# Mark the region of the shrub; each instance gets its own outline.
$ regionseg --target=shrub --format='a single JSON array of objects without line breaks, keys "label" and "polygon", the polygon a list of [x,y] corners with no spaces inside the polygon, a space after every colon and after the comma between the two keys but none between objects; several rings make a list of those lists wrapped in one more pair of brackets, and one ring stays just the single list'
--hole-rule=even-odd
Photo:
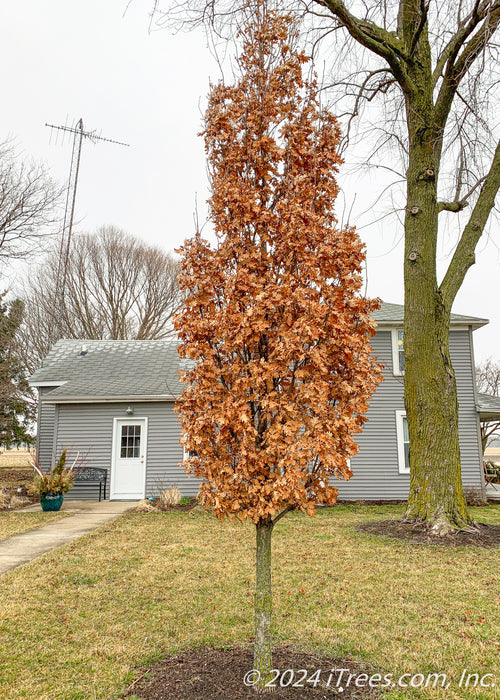
[{"label": "shrub", "polygon": [[181,500],[181,494],[180,490],[176,487],[171,487],[171,488],[164,490],[161,494],[159,499],[161,508],[175,506],[180,504]]}]

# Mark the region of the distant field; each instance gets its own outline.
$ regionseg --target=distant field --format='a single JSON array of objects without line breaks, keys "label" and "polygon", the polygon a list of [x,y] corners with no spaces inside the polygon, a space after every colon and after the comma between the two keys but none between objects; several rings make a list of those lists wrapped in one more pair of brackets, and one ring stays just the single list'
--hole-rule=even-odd
[{"label": "distant field", "polygon": [[0,453],[0,468],[5,467],[28,467],[30,466],[29,462],[33,460],[35,455],[35,450],[18,449],[14,448],[15,449],[5,450]]}]

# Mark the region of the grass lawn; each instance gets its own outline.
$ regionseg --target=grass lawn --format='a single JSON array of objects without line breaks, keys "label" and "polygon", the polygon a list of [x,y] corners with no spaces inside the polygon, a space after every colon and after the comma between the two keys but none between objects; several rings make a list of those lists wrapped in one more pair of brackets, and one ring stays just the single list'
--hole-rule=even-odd
[{"label": "grass lawn", "polygon": [[[197,509],[190,513],[128,514],[81,539],[0,577],[0,696],[11,699],[64,700],[116,698],[136,676],[138,668],[170,652],[210,644],[222,646],[253,639],[254,526],[219,522]],[[386,674],[446,672],[451,683],[447,692],[429,689],[391,691],[385,697],[396,698],[494,699],[500,683],[498,663],[500,645],[499,550],[416,545],[357,532],[353,527],[362,522],[401,516],[401,506],[341,506],[321,511],[314,520],[300,514],[287,516],[276,526],[273,538],[274,641],[291,643],[306,651],[323,652],[328,656],[353,659],[366,665],[367,672]],[[469,673],[496,674],[497,689],[457,688],[463,669]],[[500,506],[472,509],[475,519],[500,525]]]},{"label": "grass lawn", "polygon": [[2,511],[0,514],[0,541],[8,538],[12,536],[55,521],[67,516],[67,513],[61,512],[34,512],[12,511]]}]

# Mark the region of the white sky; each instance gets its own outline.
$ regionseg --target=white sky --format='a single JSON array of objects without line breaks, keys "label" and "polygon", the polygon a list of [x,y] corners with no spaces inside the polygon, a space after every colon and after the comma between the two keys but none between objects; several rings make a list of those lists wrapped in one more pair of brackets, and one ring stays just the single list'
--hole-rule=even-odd
[{"label": "white sky", "polygon": [[[54,134],[44,123],[75,125],[81,116],[86,128],[108,138],[129,143],[130,147],[84,141],[76,209],[77,230],[93,231],[100,225],[113,224],[171,252],[193,233],[194,201],[197,194],[200,223],[204,218],[204,202],[208,196],[202,139],[196,134],[200,132],[209,79],[218,80],[220,73],[208,50],[203,32],[173,34],[167,30],[148,32],[152,0],[134,0],[124,15],[125,0],[85,0],[27,0],[3,4],[0,26],[0,58],[2,69],[3,105],[0,116],[0,140],[12,135],[26,158],[33,157],[46,163],[57,181],[65,182],[69,174],[72,138]],[[380,187],[380,174],[339,180],[346,192],[339,200],[338,216],[354,202],[351,218],[367,245],[368,293],[390,302],[403,303],[402,256],[401,229],[393,219],[368,226],[386,210],[373,205]],[[500,251],[494,241],[487,238],[478,247],[475,263],[457,299],[454,312],[491,319],[489,326],[474,333],[476,360],[500,356],[500,322],[499,293]],[[442,257],[451,250],[454,238],[451,232],[440,248]]]}]

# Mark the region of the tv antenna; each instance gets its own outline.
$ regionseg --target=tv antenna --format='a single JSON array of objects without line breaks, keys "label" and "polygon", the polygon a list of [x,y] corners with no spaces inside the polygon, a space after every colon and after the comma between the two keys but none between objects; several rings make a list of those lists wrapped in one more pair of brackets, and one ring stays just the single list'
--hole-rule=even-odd
[{"label": "tv antenna", "polygon": [[57,291],[60,297],[60,310],[62,314],[63,308],[64,292],[66,283],[67,271],[73,224],[81,153],[83,140],[88,138],[93,144],[102,141],[124,146],[129,146],[130,144],[125,143],[97,135],[96,131],[89,131],[84,129],[83,120],[80,118],[75,127],[66,126],[58,126],[46,123],[45,125],[55,130],[73,134],[73,145],[64,216],[57,273]]}]

